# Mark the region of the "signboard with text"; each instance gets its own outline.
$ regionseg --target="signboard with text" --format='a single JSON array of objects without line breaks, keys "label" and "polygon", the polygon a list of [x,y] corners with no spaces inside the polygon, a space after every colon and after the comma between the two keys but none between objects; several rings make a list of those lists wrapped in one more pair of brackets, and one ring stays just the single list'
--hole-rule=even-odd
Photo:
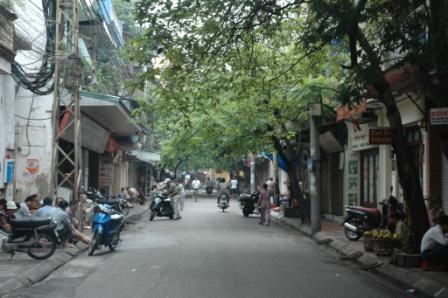
[{"label": "signboard with text", "polygon": [[430,117],[431,125],[448,125],[448,107],[444,107],[446,108],[432,108],[430,111]]},{"label": "signboard with text", "polygon": [[369,144],[374,145],[378,145],[391,144],[391,133],[390,128],[371,128],[369,131]]}]

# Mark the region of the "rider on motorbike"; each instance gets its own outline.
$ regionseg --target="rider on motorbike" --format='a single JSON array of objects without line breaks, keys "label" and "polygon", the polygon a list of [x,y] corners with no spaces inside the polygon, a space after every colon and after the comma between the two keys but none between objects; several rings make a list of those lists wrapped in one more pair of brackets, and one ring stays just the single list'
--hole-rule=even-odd
[{"label": "rider on motorbike", "polygon": [[219,195],[218,196],[217,203],[218,207],[220,206],[220,202],[222,197],[226,197],[225,198],[227,201],[227,205],[229,205],[229,198],[230,200],[229,193],[229,185],[226,183],[225,178],[217,178],[219,179],[218,190]]}]

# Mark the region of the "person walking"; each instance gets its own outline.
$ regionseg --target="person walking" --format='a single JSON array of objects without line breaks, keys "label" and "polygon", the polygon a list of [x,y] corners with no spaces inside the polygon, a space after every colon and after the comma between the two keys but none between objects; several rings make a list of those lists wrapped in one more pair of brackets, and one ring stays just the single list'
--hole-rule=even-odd
[{"label": "person walking", "polygon": [[261,216],[259,224],[262,225],[269,225],[270,220],[270,216],[271,200],[270,202],[271,193],[268,189],[268,186],[265,182],[262,186],[263,189],[260,193],[259,197],[258,204],[261,208]]},{"label": "person walking", "polygon": [[196,203],[198,200],[198,195],[199,189],[201,185],[200,181],[196,178],[192,181],[191,185],[193,189],[193,197]]},{"label": "person walking", "polygon": [[177,185],[179,192],[180,208],[181,212],[184,208],[185,204],[185,190],[183,185],[180,179],[177,181]]},{"label": "person walking", "polygon": [[235,197],[237,196],[238,182],[238,181],[235,176],[233,176],[230,182],[230,188],[231,194],[235,195],[233,196]]}]

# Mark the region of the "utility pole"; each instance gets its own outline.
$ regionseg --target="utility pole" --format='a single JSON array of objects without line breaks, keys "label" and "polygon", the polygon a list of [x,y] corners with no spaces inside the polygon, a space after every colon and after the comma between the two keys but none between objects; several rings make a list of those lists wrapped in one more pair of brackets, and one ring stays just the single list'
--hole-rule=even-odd
[{"label": "utility pole", "polygon": [[279,204],[279,186],[278,167],[278,155],[276,151],[274,151],[273,154],[273,173],[274,191],[273,189],[274,201],[275,205],[278,206]]},{"label": "utility pole", "polygon": [[311,206],[311,233],[313,234],[321,230],[321,208],[320,185],[320,149],[318,143],[318,132],[317,125],[318,119],[321,115],[321,100],[319,96],[319,102],[311,103],[310,108],[310,160],[308,161],[309,177],[310,196]]},{"label": "utility pole", "polygon": [[253,193],[255,192],[255,157],[253,153],[251,153],[250,156],[250,192]]},{"label": "utility pole", "polygon": [[[73,195],[72,200],[79,200],[79,193],[82,175],[81,171],[82,153],[81,149],[80,104],[80,97],[79,93],[81,72],[81,61],[79,57],[78,0],[56,0],[56,21],[55,54],[54,95],[52,113],[53,137],[53,148],[51,182],[51,192],[54,198],[57,196],[57,188],[67,183],[72,186]],[[67,150],[61,147],[60,141],[65,134],[65,139],[72,136],[73,149]],[[79,204],[78,212],[77,216],[80,224],[79,228],[82,232],[83,226],[82,204]],[[63,163],[71,164],[72,170],[66,174],[60,170]],[[68,90],[71,94],[70,99],[61,97],[64,89]],[[69,51],[68,55],[61,49],[64,43]],[[65,29],[63,25],[67,21],[71,22],[69,28]],[[72,129],[72,134],[68,131]]]}]

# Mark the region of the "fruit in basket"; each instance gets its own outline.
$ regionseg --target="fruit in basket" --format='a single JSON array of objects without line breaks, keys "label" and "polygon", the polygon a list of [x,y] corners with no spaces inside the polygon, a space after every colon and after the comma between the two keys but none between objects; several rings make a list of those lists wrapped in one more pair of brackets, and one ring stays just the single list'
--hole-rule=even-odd
[{"label": "fruit in basket", "polygon": [[373,236],[373,232],[371,231],[365,231],[363,235],[364,237],[368,238]]},{"label": "fruit in basket", "polygon": [[393,239],[393,235],[389,230],[385,229],[374,229],[376,230],[372,230],[372,237],[377,239],[381,239],[388,240]]}]

